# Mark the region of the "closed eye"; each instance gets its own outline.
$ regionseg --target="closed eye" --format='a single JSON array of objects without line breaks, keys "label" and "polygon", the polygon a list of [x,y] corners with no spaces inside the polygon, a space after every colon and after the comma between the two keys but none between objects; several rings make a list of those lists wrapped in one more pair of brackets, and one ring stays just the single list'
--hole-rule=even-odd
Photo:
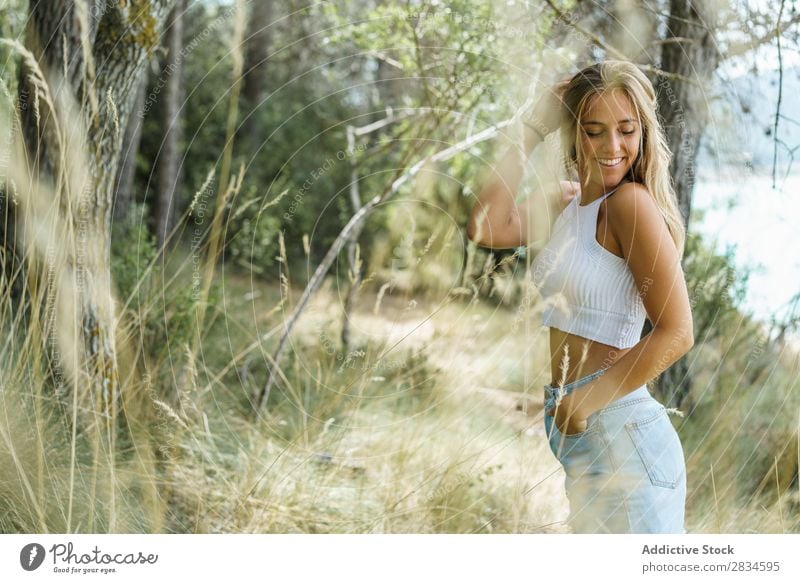
[{"label": "closed eye", "polygon": [[[603,134],[603,132],[591,132],[585,131],[586,135],[590,137],[595,137],[599,136]],[[622,131],[621,133],[624,135],[633,135],[635,132],[635,130],[631,130],[629,131]]]}]

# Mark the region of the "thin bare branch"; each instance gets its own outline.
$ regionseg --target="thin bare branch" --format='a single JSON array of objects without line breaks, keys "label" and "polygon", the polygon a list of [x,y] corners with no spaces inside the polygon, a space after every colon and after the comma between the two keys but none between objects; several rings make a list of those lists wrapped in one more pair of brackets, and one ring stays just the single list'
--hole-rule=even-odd
[{"label": "thin bare branch", "polygon": [[[559,19],[567,25],[572,27],[578,32],[587,38],[595,45],[602,49],[613,58],[627,60],[627,56],[615,48],[609,45],[596,35],[583,28],[567,15],[564,11],[559,8],[550,0],[545,0],[550,7],[556,14]],[[680,81],[695,85],[700,86],[700,82],[675,73],[668,72],[656,67],[650,65],[636,64],[642,71],[651,73],[655,75],[676,81]]]},{"label": "thin bare branch", "polygon": [[776,188],[777,155],[778,149],[778,132],[780,117],[780,111],[782,99],[783,71],[783,66],[781,40],[780,31],[783,12],[785,1],[781,0],[776,27],[777,35],[778,69],[779,80],[778,81],[778,91],[777,102],[773,134],[773,157],[772,180],[772,189]]}]

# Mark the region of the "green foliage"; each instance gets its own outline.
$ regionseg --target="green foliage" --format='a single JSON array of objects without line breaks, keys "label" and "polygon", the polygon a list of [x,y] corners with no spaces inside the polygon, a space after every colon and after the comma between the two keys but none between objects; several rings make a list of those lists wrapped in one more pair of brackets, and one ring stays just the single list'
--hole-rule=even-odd
[{"label": "green foliage", "polygon": [[[200,299],[197,289],[179,282],[175,282],[158,289],[158,295],[154,298],[157,303],[157,309],[152,312],[153,316],[146,322],[146,345],[153,355],[164,356],[172,352],[183,352],[185,346],[196,332],[196,325],[197,310]],[[211,310],[219,303],[219,284],[212,284],[207,302],[207,309]],[[163,278],[159,283],[164,284]]]},{"label": "green foliage", "polygon": [[[305,234],[309,237],[311,261],[317,263],[354,212],[349,193],[354,164],[363,202],[384,191],[410,164],[464,136],[468,125],[476,129],[507,116],[525,96],[535,60],[552,21],[552,14],[537,14],[521,3],[511,3],[499,11],[487,0],[451,0],[447,2],[424,2],[412,6],[366,1],[343,4],[327,3],[293,11],[270,27],[270,69],[263,104],[240,103],[240,120],[249,119],[235,136],[236,168],[240,161],[246,167],[244,193],[233,206],[229,255],[240,265],[254,265],[259,275],[277,277],[271,266],[275,232],[283,230],[290,264],[307,261],[301,242]],[[176,206],[185,209],[212,167],[219,170],[220,146],[224,139],[232,62],[228,45],[217,42],[194,42],[202,38],[229,38],[233,25],[223,8],[198,3],[186,13],[184,72],[187,102],[182,110],[185,128],[184,186]],[[435,190],[433,204],[444,204],[451,220],[464,222],[473,198],[469,188],[490,147],[484,143],[448,162],[444,171],[465,188],[453,189],[451,183]],[[156,113],[163,73],[151,77],[147,93],[154,98],[145,117],[142,151],[146,163],[138,174],[139,190],[150,197],[148,169],[159,153],[161,133]],[[363,126],[385,117],[387,106],[398,112],[416,111],[412,116],[388,125],[380,131],[358,139],[355,151],[349,153],[345,125]],[[394,228],[390,216],[380,211],[369,218],[359,240],[366,250]],[[286,191],[279,203],[260,214],[261,202],[240,212],[257,197],[270,202]],[[442,226],[429,224],[418,236],[425,242]],[[415,190],[413,180],[395,199]],[[308,42],[297,43],[298,32],[307,34]],[[242,130],[256,127],[255,134],[243,135]],[[288,8],[279,2],[276,11]]]},{"label": "green foliage", "polygon": [[149,269],[157,253],[155,237],[151,233],[144,219],[145,213],[143,205],[132,202],[127,218],[124,222],[115,223],[112,227],[111,246],[111,270],[112,278],[116,285],[118,296],[126,305],[134,294],[141,301],[143,291],[138,283],[145,281]]},{"label": "green foliage", "polygon": [[[311,96],[321,89],[310,81],[299,79],[277,90],[275,99],[253,113],[257,127],[262,128],[255,142],[242,141],[242,148],[247,153],[240,155],[246,166],[245,191],[231,210],[236,229],[242,227],[242,221],[258,221],[245,227],[249,232],[241,240],[249,245],[254,240],[273,239],[278,226],[284,230],[289,263],[305,261],[301,240],[304,234],[309,236],[312,254],[318,261],[341,230],[351,214],[346,187],[351,169],[346,159],[346,139],[343,128],[330,125],[333,118],[352,116],[352,111],[345,109],[334,95],[321,103],[301,107],[297,104],[315,100]],[[262,211],[265,206],[286,192],[277,204]],[[252,263],[261,259],[254,249]],[[248,257],[251,251],[247,250],[242,255]],[[267,256],[269,265],[273,257]],[[276,157],[275,152],[285,153]]]},{"label": "green foliage", "polygon": [[[372,70],[376,69],[388,79],[406,79],[414,82],[392,82],[384,95],[392,89],[402,88],[402,105],[436,107],[467,115],[479,103],[491,112],[504,105],[503,100],[509,96],[508,78],[528,75],[537,50],[543,42],[540,27],[549,23],[548,17],[534,20],[530,10],[520,4],[508,3],[501,14],[497,14],[493,3],[482,0],[449,0],[444,2],[426,1],[412,5],[392,3],[355,3],[343,6],[331,3],[324,6],[325,13],[335,24],[327,38],[333,46],[351,46],[373,61]],[[525,37],[524,50],[520,50],[520,39],[508,34],[509,29]]]},{"label": "green foliage", "polygon": [[240,196],[237,202],[237,208],[228,222],[228,233],[226,245],[226,257],[253,273],[260,275],[265,273],[273,264],[279,251],[277,237],[280,226],[280,219],[272,214],[271,209],[263,209],[267,203],[259,190],[252,185],[244,195]]},{"label": "green foliage", "polygon": [[[144,345],[152,356],[158,356],[170,351],[181,351],[195,330],[196,311],[200,297],[199,290],[201,271],[189,273],[180,270],[181,264],[202,267],[202,261],[177,260],[181,250],[170,251],[172,262],[157,259],[156,240],[150,232],[144,219],[145,211],[144,204],[133,203],[127,220],[113,225],[111,249],[111,270],[118,296],[128,312],[141,320]],[[207,303],[210,310],[218,303],[220,294],[218,282],[212,282]]]},{"label": "green foliage", "polygon": [[[508,117],[525,97],[550,18],[542,15],[535,16],[528,7],[511,2],[499,13],[493,3],[475,0],[452,0],[444,2],[422,2],[414,5],[373,2],[323,5],[321,11],[333,25],[326,27],[325,46],[338,48],[337,55],[355,55],[369,67],[344,73],[354,95],[363,94],[361,101],[373,104],[377,112],[388,106],[405,113],[415,110],[416,114],[390,125],[370,137],[370,142],[392,144],[373,155],[373,147],[356,157],[362,192],[381,193],[400,172],[387,175],[386,168],[406,168],[433,152],[440,151],[489,124]],[[484,142],[411,180],[367,222],[360,239],[368,273],[375,274],[374,287],[388,281],[406,291],[439,291],[457,285],[463,261],[458,252],[464,245],[461,233],[474,200],[470,185],[475,184],[493,145]]]},{"label": "green foliage", "polygon": [[734,252],[729,249],[721,255],[710,249],[703,241],[700,235],[690,232],[687,237],[684,262],[684,269],[689,297],[693,315],[695,338],[709,340],[729,329],[730,325],[741,319],[739,308],[745,299],[750,272],[736,267],[734,260]]},{"label": "green foliage", "polygon": [[[231,85],[231,60],[229,47],[223,42],[209,42],[215,39],[230,38],[232,23],[220,6],[216,8],[205,3],[192,3],[184,16],[184,54],[182,58],[184,95],[186,100],[182,105],[178,122],[184,126],[183,140],[177,147],[184,153],[181,162],[182,181],[173,201],[179,218],[187,208],[197,192],[205,182],[210,170],[216,169],[215,177],[219,179],[219,165],[224,142],[229,90]],[[162,65],[156,57],[151,64],[147,84],[143,111],[131,113],[142,117],[141,143],[138,155],[134,192],[139,194],[138,201],[151,206],[154,202],[158,160],[163,146],[164,129],[159,109],[164,98],[165,84],[171,72],[161,69]],[[216,192],[214,180],[205,195]],[[212,206],[213,200],[208,198],[202,202]]]},{"label": "green foliage", "polygon": [[[0,38],[9,39],[16,39],[24,36],[26,13],[25,7],[27,3],[20,0],[6,0],[0,4]],[[13,104],[7,104],[8,96],[14,97],[18,92],[18,80],[19,54],[8,46],[0,46],[0,83],[4,84],[8,90],[8,95],[0,96],[0,102],[4,102],[4,107]]]}]

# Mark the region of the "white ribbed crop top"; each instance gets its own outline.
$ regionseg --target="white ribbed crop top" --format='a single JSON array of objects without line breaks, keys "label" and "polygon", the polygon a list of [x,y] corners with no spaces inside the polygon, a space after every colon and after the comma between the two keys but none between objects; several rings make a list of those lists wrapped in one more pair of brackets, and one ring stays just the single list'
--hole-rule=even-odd
[{"label": "white ribbed crop top", "polygon": [[532,264],[532,278],[544,301],[542,324],[547,326],[619,348],[630,348],[639,342],[646,314],[645,309],[626,261],[607,250],[596,239],[597,216],[601,201],[612,194],[619,186],[585,206],[580,205],[580,195],[575,196],[554,223],[550,240],[535,257]]}]

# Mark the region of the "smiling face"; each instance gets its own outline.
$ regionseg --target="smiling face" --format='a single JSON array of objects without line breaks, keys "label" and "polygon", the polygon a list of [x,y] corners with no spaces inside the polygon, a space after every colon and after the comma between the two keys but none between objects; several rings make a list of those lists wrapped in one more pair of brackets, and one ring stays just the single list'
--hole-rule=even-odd
[{"label": "smiling face", "polygon": [[593,198],[615,187],[628,173],[639,153],[641,140],[641,125],[632,102],[625,92],[618,88],[600,93],[590,98],[582,115],[578,130],[581,155],[581,182],[584,193]]}]

